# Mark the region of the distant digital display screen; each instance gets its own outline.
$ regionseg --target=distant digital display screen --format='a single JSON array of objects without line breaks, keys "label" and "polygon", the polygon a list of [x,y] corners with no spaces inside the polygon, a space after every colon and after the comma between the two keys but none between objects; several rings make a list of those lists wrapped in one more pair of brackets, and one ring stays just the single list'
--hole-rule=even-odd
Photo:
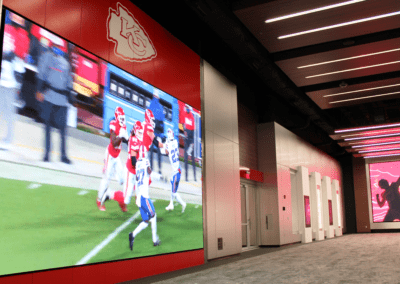
[{"label": "distant digital display screen", "polygon": [[371,198],[373,221],[374,223],[387,222],[396,222],[400,221],[400,195],[399,191],[400,179],[400,160],[395,162],[389,162],[369,164],[369,169],[371,193]]},{"label": "distant digital display screen", "polygon": [[305,216],[305,226],[308,227],[306,228],[311,227],[311,213],[310,200],[309,196],[304,196],[304,200]]},{"label": "distant digital display screen", "polygon": [[0,87],[1,91],[0,114],[0,194],[1,198],[0,239],[0,275],[157,255],[203,248],[201,112],[187,104],[86,51],[45,29],[7,10],[3,10],[4,29]]},{"label": "distant digital display screen", "polygon": [[333,211],[332,204],[332,200],[328,200],[329,216],[329,224],[332,225],[333,225]]}]

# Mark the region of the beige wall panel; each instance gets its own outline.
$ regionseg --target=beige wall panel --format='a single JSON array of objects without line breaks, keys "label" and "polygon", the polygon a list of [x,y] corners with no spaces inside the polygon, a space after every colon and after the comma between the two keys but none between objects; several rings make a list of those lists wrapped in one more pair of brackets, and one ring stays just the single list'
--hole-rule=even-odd
[{"label": "beige wall panel", "polygon": [[[212,109],[212,123],[211,130],[215,133],[231,141],[234,141],[233,135],[234,131],[233,130],[234,124],[236,128],[237,133],[237,111],[233,114],[233,99],[237,97],[236,86],[229,81],[220,73],[217,70],[207,63],[205,63],[204,74],[204,86],[206,106],[204,107]],[[210,127],[206,123],[206,127]],[[211,105],[208,103],[211,102]]]},{"label": "beige wall panel", "polygon": [[207,203],[206,206],[206,217],[203,222],[206,222],[206,228],[207,232],[206,238],[207,246],[206,250],[208,259],[217,258],[217,247],[216,224],[216,216],[215,193],[215,189],[214,185],[215,181],[214,164],[214,134],[211,132],[206,130],[205,135],[205,175],[202,182],[205,182],[205,189]]}]

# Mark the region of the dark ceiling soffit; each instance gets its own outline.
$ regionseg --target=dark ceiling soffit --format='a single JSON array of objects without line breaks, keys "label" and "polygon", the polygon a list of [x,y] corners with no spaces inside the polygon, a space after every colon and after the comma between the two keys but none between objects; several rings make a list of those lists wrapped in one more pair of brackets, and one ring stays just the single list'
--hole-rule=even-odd
[{"label": "dark ceiling soffit", "polygon": [[270,54],[267,51],[251,33],[247,29],[233,13],[230,9],[212,0],[201,0],[193,1],[185,0],[185,3],[198,14],[200,18],[216,32],[228,45],[231,49],[237,53],[240,59],[253,69],[256,74],[265,82],[268,87],[294,107],[301,113],[311,118],[312,122],[327,133],[333,132],[334,128],[334,120],[325,116],[312,100],[307,97],[275,64],[270,58]]},{"label": "dark ceiling soffit", "polygon": [[337,40],[309,46],[278,52],[270,54],[273,61],[278,61],[290,59],[325,52],[346,48],[346,47],[362,45],[391,39],[400,37],[400,28],[394,29],[355,37]]},{"label": "dark ceiling soffit", "polygon": [[354,85],[377,81],[379,81],[389,79],[399,78],[400,76],[400,71],[395,71],[393,72],[383,73],[366,76],[353,78],[349,79],[335,81],[319,84],[300,87],[300,91],[301,90],[306,93],[311,92],[319,91],[329,89],[337,88],[344,82],[349,86]]}]

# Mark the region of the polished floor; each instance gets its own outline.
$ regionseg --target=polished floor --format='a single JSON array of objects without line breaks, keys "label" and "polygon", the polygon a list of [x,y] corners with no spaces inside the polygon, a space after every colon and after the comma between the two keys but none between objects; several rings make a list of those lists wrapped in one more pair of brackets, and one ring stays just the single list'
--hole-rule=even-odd
[{"label": "polished floor", "polygon": [[245,252],[240,255],[218,260],[212,261],[200,266],[124,283],[198,283],[321,283],[400,283],[400,233],[375,233],[373,234],[354,234],[307,244],[298,244],[275,248],[261,248],[256,250]]}]

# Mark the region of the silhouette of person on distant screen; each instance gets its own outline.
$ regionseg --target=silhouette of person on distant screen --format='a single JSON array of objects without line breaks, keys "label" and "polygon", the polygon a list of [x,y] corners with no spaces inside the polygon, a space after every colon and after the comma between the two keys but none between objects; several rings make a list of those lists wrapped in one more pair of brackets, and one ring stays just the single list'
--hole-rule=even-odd
[{"label": "silhouette of person on distant screen", "polygon": [[380,208],[382,208],[387,200],[389,208],[387,212],[383,222],[392,222],[396,219],[400,219],[400,194],[398,190],[400,183],[400,176],[397,181],[392,183],[389,185],[388,181],[385,179],[381,179],[378,184],[381,188],[385,190],[381,195],[382,196],[382,200],[380,199],[379,194],[376,194],[377,201]]}]

